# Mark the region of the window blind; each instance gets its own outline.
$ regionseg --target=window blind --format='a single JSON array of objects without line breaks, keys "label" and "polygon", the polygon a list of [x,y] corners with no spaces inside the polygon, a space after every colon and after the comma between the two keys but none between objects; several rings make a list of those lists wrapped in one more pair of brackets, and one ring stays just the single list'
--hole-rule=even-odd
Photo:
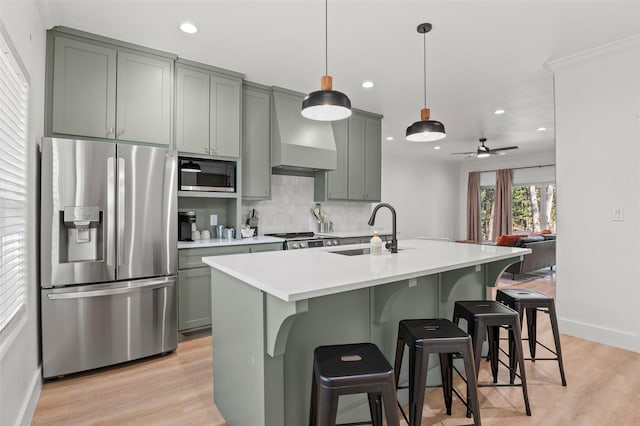
[{"label": "window blind", "polygon": [[26,269],[27,261],[26,240],[27,218],[27,163],[26,140],[29,82],[4,28],[0,22],[0,343],[13,327],[26,313],[26,300],[27,284]]}]

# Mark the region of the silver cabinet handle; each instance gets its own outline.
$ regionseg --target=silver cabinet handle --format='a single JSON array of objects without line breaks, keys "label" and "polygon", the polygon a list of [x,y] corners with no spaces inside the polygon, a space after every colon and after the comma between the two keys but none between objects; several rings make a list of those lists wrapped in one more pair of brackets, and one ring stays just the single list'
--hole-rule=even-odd
[{"label": "silver cabinet handle", "polygon": [[124,130],[122,127],[120,130],[119,128],[118,135],[118,136],[122,136],[124,134]]},{"label": "silver cabinet handle", "polygon": [[112,156],[107,159],[107,218],[106,216],[107,227],[106,231],[107,235],[107,243],[106,264],[109,266],[113,266],[115,247],[115,223],[116,219],[115,212],[115,176],[116,172],[115,167],[115,160]]},{"label": "silver cabinet handle", "polygon": [[203,149],[204,153],[208,154],[210,153],[209,151],[209,147],[205,146],[203,146]]},{"label": "silver cabinet handle", "polygon": [[115,128],[111,127],[107,129],[107,134],[108,136],[114,134],[114,129]]},{"label": "silver cabinet handle", "polygon": [[124,158],[118,158],[118,168],[117,189],[118,193],[117,208],[118,212],[117,217],[117,223],[118,231],[117,235],[118,253],[118,267],[124,263],[124,242],[125,220],[125,162]]}]

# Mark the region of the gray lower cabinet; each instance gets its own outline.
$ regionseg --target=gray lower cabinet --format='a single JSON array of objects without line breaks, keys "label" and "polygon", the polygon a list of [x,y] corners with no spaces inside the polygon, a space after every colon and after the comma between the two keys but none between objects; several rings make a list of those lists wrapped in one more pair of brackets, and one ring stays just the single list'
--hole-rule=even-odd
[{"label": "gray lower cabinet", "polygon": [[178,330],[182,332],[211,326],[211,268],[202,262],[201,257],[282,250],[282,243],[268,243],[264,244],[238,245],[223,247],[184,249],[178,251]]},{"label": "gray lower cabinet", "polygon": [[173,58],[169,55],[165,57],[142,51],[139,52],[113,44],[63,33],[53,30],[49,34],[49,55],[47,63],[49,70],[48,89],[50,101],[48,134],[122,140],[167,145],[171,145],[173,90]]},{"label": "gray lower cabinet", "polygon": [[238,158],[240,154],[240,146],[241,88],[242,74],[235,73],[181,59],[176,62],[176,145],[179,152]]},{"label": "gray lower cabinet", "polygon": [[270,199],[271,165],[270,126],[270,120],[271,88],[244,81],[243,88],[242,109],[242,197],[246,199]]}]

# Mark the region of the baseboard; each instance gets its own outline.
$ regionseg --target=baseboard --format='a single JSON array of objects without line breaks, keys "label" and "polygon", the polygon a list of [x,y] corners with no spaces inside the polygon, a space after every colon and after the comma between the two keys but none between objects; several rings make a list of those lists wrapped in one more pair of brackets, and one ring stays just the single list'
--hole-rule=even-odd
[{"label": "baseboard", "polygon": [[39,366],[36,370],[30,384],[31,391],[28,399],[25,400],[21,409],[21,414],[20,416],[21,420],[19,424],[22,426],[28,426],[30,425],[38,403],[42,387],[42,378],[41,367]]},{"label": "baseboard", "polygon": [[558,318],[559,328],[561,333],[612,346],[636,352],[640,352],[640,337],[638,334],[594,325],[578,321],[571,320],[564,318]]}]

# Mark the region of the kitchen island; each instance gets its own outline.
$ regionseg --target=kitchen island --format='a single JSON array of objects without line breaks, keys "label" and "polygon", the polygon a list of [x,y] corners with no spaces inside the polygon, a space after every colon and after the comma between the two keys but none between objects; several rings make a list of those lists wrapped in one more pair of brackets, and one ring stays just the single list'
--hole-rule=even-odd
[{"label": "kitchen island", "polygon": [[[365,342],[376,343],[393,364],[398,321],[405,318],[451,317],[455,300],[485,298],[488,286],[493,286],[504,269],[523,258],[528,249],[424,240],[405,240],[399,242],[399,254],[385,252],[381,255],[345,255],[337,252],[368,247],[364,245],[211,257],[202,260],[212,268],[212,294],[214,401],[229,425],[299,425],[307,423],[314,348],[320,345]],[[340,399],[338,422],[350,422],[369,418],[365,397],[348,396]],[[407,380],[404,370],[399,381]],[[407,396],[401,392],[401,401]]]}]

